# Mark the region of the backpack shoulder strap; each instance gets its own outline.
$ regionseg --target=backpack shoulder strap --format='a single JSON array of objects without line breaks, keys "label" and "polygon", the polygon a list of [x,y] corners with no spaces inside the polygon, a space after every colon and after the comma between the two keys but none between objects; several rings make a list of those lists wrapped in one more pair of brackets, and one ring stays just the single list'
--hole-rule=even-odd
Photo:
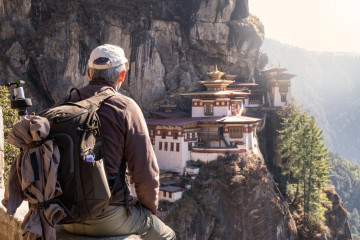
[{"label": "backpack shoulder strap", "polygon": [[111,88],[112,89],[106,89],[106,90],[95,95],[91,97],[75,103],[75,104],[85,108],[89,108],[91,106],[96,106],[96,108],[99,108],[102,103],[107,99],[113,96],[118,94],[115,90]]},{"label": "backpack shoulder strap", "polygon": [[79,90],[80,89],[74,88],[72,88],[69,93],[68,97],[67,97],[65,102],[70,102],[72,93],[73,91],[77,91],[76,92],[78,95],[80,100],[79,101],[83,100],[82,99],[81,94]]}]

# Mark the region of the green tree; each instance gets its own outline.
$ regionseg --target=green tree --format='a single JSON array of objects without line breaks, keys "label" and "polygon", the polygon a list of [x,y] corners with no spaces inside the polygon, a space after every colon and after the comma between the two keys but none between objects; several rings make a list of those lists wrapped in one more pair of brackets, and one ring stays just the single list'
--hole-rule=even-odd
[{"label": "green tree", "polygon": [[[316,126],[315,119],[311,117],[299,106],[295,104],[291,104],[286,111],[284,117],[280,134],[279,150],[283,161],[282,168],[282,173],[286,180],[286,193],[289,204],[299,227],[305,233],[313,233],[320,228],[321,221],[325,220],[324,215],[327,209],[323,206],[330,203],[325,194],[327,187],[330,168],[328,155],[329,153],[323,142],[322,131]],[[318,226],[317,230],[314,226]]]},{"label": "green tree", "polygon": [[7,137],[14,123],[18,122],[18,115],[16,111],[10,108],[9,96],[9,92],[7,88],[3,86],[0,86],[0,105],[2,109],[3,116],[4,130],[4,155],[5,159],[4,178],[5,182],[7,179],[9,170],[12,162],[20,152],[19,149],[12,145],[7,141]]}]

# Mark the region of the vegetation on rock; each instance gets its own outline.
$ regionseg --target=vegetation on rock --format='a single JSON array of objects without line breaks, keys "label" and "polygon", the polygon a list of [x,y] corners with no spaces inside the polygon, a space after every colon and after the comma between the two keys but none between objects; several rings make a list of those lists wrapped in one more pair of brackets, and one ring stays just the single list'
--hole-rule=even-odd
[{"label": "vegetation on rock", "polygon": [[280,135],[279,149],[282,159],[282,174],[285,179],[286,185],[286,197],[300,233],[306,237],[315,236],[320,233],[322,229],[321,225],[325,219],[324,215],[330,202],[326,196],[327,184],[329,181],[329,173],[331,168],[329,165],[328,151],[323,141],[322,131],[316,126],[315,119],[307,114],[301,107],[294,103],[289,105],[285,111],[285,118],[283,119],[282,128]]},{"label": "vegetation on rock", "polygon": [[7,137],[14,123],[18,122],[18,115],[16,111],[10,108],[9,95],[8,87],[0,86],[0,105],[2,109],[3,116],[4,130],[4,158],[5,160],[4,179],[6,182],[12,161],[16,158],[19,153],[19,149],[14,146],[8,142]]},{"label": "vegetation on rock", "polygon": [[359,214],[360,208],[360,166],[357,164],[351,163],[343,157],[342,157],[335,153],[331,153],[330,155],[331,161],[331,165],[333,168],[331,172],[332,176],[330,178],[335,187],[337,192],[341,197],[348,212],[348,218],[353,240],[360,240],[360,218]]}]

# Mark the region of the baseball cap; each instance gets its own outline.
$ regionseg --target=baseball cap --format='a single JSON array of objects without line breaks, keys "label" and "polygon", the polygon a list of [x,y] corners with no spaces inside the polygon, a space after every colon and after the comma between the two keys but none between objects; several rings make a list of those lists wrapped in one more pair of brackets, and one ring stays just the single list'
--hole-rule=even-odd
[{"label": "baseball cap", "polygon": [[[88,63],[88,66],[91,68],[102,70],[102,69],[106,69],[122,65],[128,62],[128,61],[125,56],[124,51],[122,48],[115,45],[108,44],[104,44],[95,48],[91,53]],[[99,58],[108,58],[110,61],[110,63],[105,65],[99,65],[94,63],[94,61]]]}]

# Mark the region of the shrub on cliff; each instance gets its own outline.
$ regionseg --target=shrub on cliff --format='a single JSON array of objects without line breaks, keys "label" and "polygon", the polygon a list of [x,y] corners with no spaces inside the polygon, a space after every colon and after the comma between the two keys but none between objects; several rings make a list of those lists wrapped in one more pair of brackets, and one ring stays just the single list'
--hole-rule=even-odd
[{"label": "shrub on cliff", "polygon": [[9,172],[12,161],[14,160],[19,153],[19,149],[12,145],[7,141],[7,137],[14,123],[16,123],[18,119],[18,115],[16,111],[10,108],[9,96],[9,92],[7,88],[7,87],[0,86],[0,105],[2,109],[3,116],[4,132],[4,158],[5,162],[4,171],[4,180],[6,181],[8,176],[8,172]]}]

